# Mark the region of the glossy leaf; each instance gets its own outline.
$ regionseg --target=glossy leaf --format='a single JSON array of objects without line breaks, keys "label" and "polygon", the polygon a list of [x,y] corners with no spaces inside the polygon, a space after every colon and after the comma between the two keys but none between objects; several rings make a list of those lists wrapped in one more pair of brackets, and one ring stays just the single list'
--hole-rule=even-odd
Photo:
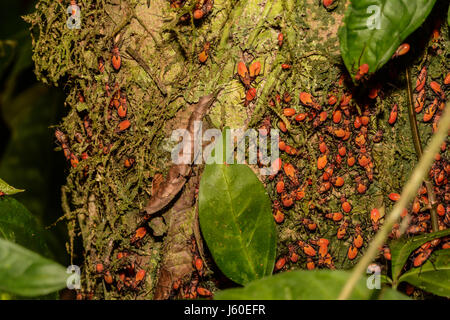
[{"label": "glossy leaf", "polygon": [[44,240],[42,228],[38,224],[34,216],[19,202],[13,198],[9,197],[0,197],[0,237],[9,240],[46,256],[50,256],[48,248]]},{"label": "glossy leaf", "polygon": [[65,287],[67,276],[66,271],[64,267],[29,250],[8,240],[0,239],[0,291],[4,291],[22,296],[30,297],[44,295],[56,291]]},{"label": "glossy leaf", "polygon": [[423,244],[431,240],[449,235],[450,235],[450,229],[446,229],[441,231],[436,232],[413,237],[405,239],[406,238],[402,238],[395,241],[391,242],[390,247],[392,259],[392,279],[395,281],[399,276],[408,258],[412,252]]},{"label": "glossy leaf", "polygon": [[0,179],[0,192],[5,194],[6,195],[11,195],[22,192],[25,190],[19,189],[17,189],[7,184],[4,180]]},{"label": "glossy leaf", "polygon": [[414,268],[403,274],[399,279],[399,283],[404,281],[433,294],[450,298],[450,250],[446,249],[447,250],[439,250],[434,252],[422,266]]},{"label": "glossy leaf", "polygon": [[227,165],[223,164],[206,165],[200,185],[199,198],[199,216],[201,231],[215,261],[222,272],[233,281],[240,284],[244,284],[271,274],[273,270],[276,250],[276,233],[274,221],[271,212],[271,202],[262,184],[250,168],[242,164]]},{"label": "glossy leaf", "polygon": [[[346,271],[316,270],[312,271],[298,270],[279,274],[252,282],[242,288],[226,290],[216,293],[215,299],[220,300],[336,300],[341,290],[351,273]],[[358,300],[366,300],[371,299],[376,291],[368,289],[366,283],[366,278],[362,278],[357,284],[349,299]],[[406,296],[392,289],[383,289],[380,299],[408,299]]]},{"label": "glossy leaf", "polygon": [[347,9],[344,20],[344,24],[339,28],[339,35],[341,54],[345,64],[350,74],[354,77],[360,65],[367,63],[369,66],[369,73],[373,73],[382,67],[385,63],[389,61],[399,46],[408,36],[422,24],[435,4],[436,0],[360,0],[356,1],[352,1]]}]

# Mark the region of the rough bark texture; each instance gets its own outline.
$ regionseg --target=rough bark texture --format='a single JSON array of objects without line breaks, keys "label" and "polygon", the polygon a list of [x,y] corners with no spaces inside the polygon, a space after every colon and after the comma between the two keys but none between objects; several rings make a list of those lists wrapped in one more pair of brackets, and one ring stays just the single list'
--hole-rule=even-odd
[{"label": "rough bark texture", "polygon": [[[201,98],[219,91],[204,121],[220,129],[228,126],[235,128],[258,127],[262,124],[277,127],[279,120],[285,121],[290,130],[281,138],[298,151],[294,157],[283,152],[282,159],[295,165],[300,186],[305,186],[306,196],[289,208],[282,208],[286,219],[278,226],[279,236],[278,256],[288,256],[296,249],[301,258],[295,263],[288,263],[284,269],[305,268],[307,258],[295,244],[299,240],[331,239],[329,248],[335,268],[349,268],[354,265],[374,234],[369,212],[376,206],[391,207],[387,194],[400,191],[416,160],[406,109],[407,97],[402,64],[393,62],[365,87],[355,88],[345,79],[347,75],[339,54],[337,33],[347,1],[338,1],[333,10],[326,10],[319,1],[281,0],[215,0],[212,11],[199,20],[189,18],[180,23],[180,18],[192,12],[197,1],[187,0],[181,8],[172,8],[167,0],[83,0],[78,3],[82,11],[82,25],[80,30],[69,30],[65,25],[67,3],[51,0],[39,0],[35,13],[26,18],[32,28],[36,73],[43,82],[63,86],[67,93],[66,107],[67,115],[58,126],[69,138],[69,149],[79,162],[72,164],[63,193],[62,203],[71,238],[68,249],[74,260],[83,265],[83,288],[81,297],[136,299],[194,297],[191,289],[200,285],[214,292],[219,274],[209,271],[200,274],[192,267],[192,259],[203,251],[192,245],[195,221],[195,191],[198,175],[188,180],[188,173],[170,172],[171,130],[181,128]],[[448,29],[444,25],[434,50],[427,44],[427,55],[414,49],[409,59],[414,81],[422,65],[427,65],[431,79],[442,79],[443,70],[448,70]],[[282,107],[292,106],[299,112],[311,112],[298,101],[301,91],[311,93],[327,113],[326,122],[307,121],[300,125],[283,115]],[[329,163],[334,164],[334,175],[344,177],[345,186],[321,193],[322,171],[317,169],[318,147],[322,138],[329,148]],[[255,100],[244,105],[246,91],[236,74],[237,61],[243,61],[248,65],[255,60],[259,60],[264,68],[252,84],[258,93]],[[343,142],[333,135],[332,112],[338,108],[327,104],[329,93],[341,98],[352,93],[353,98],[340,126],[351,132],[351,137]],[[166,183],[175,177],[182,180],[156,206],[151,186],[156,174],[166,175]],[[352,204],[352,210],[344,219],[348,224],[347,234],[342,241],[334,237],[341,224],[326,218],[325,214],[341,211],[342,196]],[[335,158],[341,144],[356,157],[368,156],[374,167],[347,166],[345,156],[341,166]],[[364,112],[371,118],[363,135],[366,142],[365,152],[353,142],[362,132],[353,129],[354,120]],[[360,227],[365,242],[356,259],[348,260],[347,251]],[[272,200],[279,201],[274,184],[283,178],[290,192],[299,188],[280,175],[264,181]],[[119,104],[127,107],[128,129],[120,131],[118,125],[122,120],[116,111]],[[394,128],[386,122],[393,102],[399,104],[399,116]],[[431,135],[431,126],[420,122],[419,128],[424,144]],[[384,84],[376,99],[367,99],[368,89],[379,83]],[[269,101],[288,92],[292,98],[291,102],[271,105]],[[210,43],[209,57],[203,65],[198,57],[206,42]],[[121,68],[117,72],[111,64],[116,46],[121,58]],[[113,277],[112,282],[95,270],[99,262]],[[355,191],[358,177],[368,186],[364,195]],[[319,227],[312,233],[304,223],[306,217]],[[135,281],[138,270],[146,270],[145,280]],[[134,232],[143,226],[147,233],[140,239]],[[449,223],[448,212],[439,222],[445,228]],[[279,48],[277,37],[281,31],[284,35],[283,45]],[[446,192],[437,195],[440,202],[448,201]],[[180,289],[172,291],[173,283],[180,279]],[[316,260],[316,267],[331,267],[325,263]],[[429,35],[429,21],[421,32]],[[441,156],[448,162],[448,147]],[[282,68],[281,63],[291,64],[289,71]],[[146,205],[151,219],[144,218]],[[105,70],[98,67],[102,58]]]}]

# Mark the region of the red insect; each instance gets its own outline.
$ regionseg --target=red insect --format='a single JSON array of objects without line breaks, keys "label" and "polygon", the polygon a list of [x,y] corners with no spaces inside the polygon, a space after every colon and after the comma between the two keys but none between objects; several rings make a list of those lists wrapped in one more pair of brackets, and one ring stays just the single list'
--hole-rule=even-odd
[{"label": "red insect", "polygon": [[426,98],[426,93],[425,89],[422,89],[419,93],[415,100],[415,111],[416,113],[420,113],[422,110],[423,109]]},{"label": "red insect", "polygon": [[278,46],[281,47],[282,47],[283,41],[284,36],[283,33],[280,32],[278,35],[277,40],[278,38]]},{"label": "red insect", "polygon": [[283,222],[284,220],[284,215],[281,210],[277,210],[274,216],[274,220],[279,224]]},{"label": "red insect", "polygon": [[359,81],[362,78],[368,73],[369,69],[369,65],[367,64],[362,64],[359,68],[355,76],[355,80]]},{"label": "red insect", "polygon": [[204,44],[203,51],[200,52],[198,56],[200,63],[204,63],[206,62],[209,55],[210,45],[209,41]]},{"label": "red insect", "polygon": [[424,66],[418,76],[416,82],[416,91],[419,92],[424,88],[426,82],[427,70],[425,66]]},{"label": "red insect", "polygon": [[345,197],[342,197],[341,200],[341,206],[343,210],[345,213],[349,213],[352,209],[352,207],[350,203],[349,203]]},{"label": "red insect", "polygon": [[121,67],[121,59],[118,46],[116,45],[115,44],[112,50],[112,53],[111,62],[114,69],[114,70],[119,71],[119,70]]},{"label": "red insect", "polygon": [[300,122],[305,120],[307,116],[307,114],[305,113],[299,113],[295,118],[296,121]]},{"label": "red insect", "polygon": [[358,253],[358,249],[352,245],[351,245],[348,250],[348,254],[347,255],[349,259],[350,260],[351,260],[355,259]]},{"label": "red insect", "polygon": [[253,80],[260,74],[261,69],[261,65],[259,61],[256,61],[252,63],[249,68],[249,75],[252,81]]},{"label": "red insect", "polygon": [[326,9],[327,8],[332,5],[332,4],[334,0],[323,0],[323,5]]},{"label": "red insect", "polygon": [[127,169],[128,168],[132,167],[135,162],[135,159],[131,158],[128,158],[124,160],[124,165]]},{"label": "red insect", "polygon": [[439,102],[437,98],[435,98],[433,102],[425,111],[423,119],[424,122],[429,122],[433,117],[437,109]]},{"label": "red insect", "polygon": [[341,219],[342,221],[343,215],[343,214],[339,212],[334,212],[336,213],[330,213],[325,215],[326,218],[331,219],[336,222],[340,221]]},{"label": "red insect", "polygon": [[397,201],[400,199],[400,194],[396,193],[390,193],[388,197],[389,197],[389,199],[396,202]]},{"label": "red insect", "polygon": [[277,193],[281,194],[282,193],[283,193],[285,189],[285,185],[283,181],[282,180],[280,181],[276,184],[276,189]]},{"label": "red insect", "polygon": [[373,230],[376,231],[378,230],[379,224],[379,220],[381,219],[381,215],[378,209],[376,208],[372,209],[370,216],[372,222]]},{"label": "red insect", "polygon": [[336,110],[333,112],[332,119],[333,117],[333,122],[336,124],[340,123],[342,118],[342,114],[340,110]]},{"label": "red insect", "polygon": [[300,240],[299,239],[298,244],[302,249],[305,254],[312,257],[316,255],[316,251],[312,246],[304,242]]},{"label": "red insect", "polygon": [[337,232],[337,239],[344,239],[342,238],[346,235],[348,224],[348,222],[344,221],[345,222],[342,222]]},{"label": "red insect", "polygon": [[328,103],[329,105],[333,105],[336,104],[337,100],[337,97],[333,95],[330,95],[328,99]]},{"label": "red insect", "polygon": [[248,106],[249,103],[255,99],[257,93],[255,88],[251,87],[247,90],[245,99],[244,103],[244,106]]},{"label": "red insect", "polygon": [[116,132],[120,132],[124,131],[129,128],[131,124],[129,120],[125,120],[121,122],[120,122],[116,129]]},{"label": "red insect", "polygon": [[137,229],[134,235],[131,240],[132,243],[134,243],[141,239],[145,236],[147,232],[145,228],[146,227],[141,227]]},{"label": "red insect", "polygon": [[126,105],[122,105],[122,104],[117,108],[117,112],[120,118],[125,118],[127,114],[127,109]]},{"label": "red insect", "polygon": [[104,269],[103,264],[99,263],[96,265],[96,272],[98,273],[102,273]]},{"label": "red insect", "polygon": [[315,269],[315,265],[312,259],[313,258],[307,257],[307,261],[306,266],[308,270],[312,270]]},{"label": "red insect", "polygon": [[78,158],[72,153],[71,153],[70,157],[70,161],[73,168],[76,168],[79,162]]},{"label": "red insect", "polygon": [[435,81],[434,81],[430,83],[430,85],[431,89],[438,95],[439,95],[442,100],[445,98],[445,95],[441,88],[441,86]]},{"label": "red insect", "polygon": [[449,85],[450,83],[450,71],[446,76],[444,80],[444,84],[447,85]]},{"label": "red insect", "polygon": [[356,234],[353,240],[353,245],[358,249],[362,247],[364,241],[362,235],[362,231],[360,225],[357,225],[355,229]]},{"label": "red insect", "polygon": [[283,70],[289,70],[291,67],[291,65],[287,64],[282,64],[281,66]]},{"label": "red insect", "polygon": [[292,108],[286,108],[283,110],[283,114],[288,117],[293,116],[296,112],[296,110]]},{"label": "red insect", "polygon": [[390,125],[394,125],[397,119],[398,111],[398,105],[396,104],[395,103],[390,113],[389,119],[388,121]]},{"label": "red insect", "polygon": [[205,297],[209,297],[213,295],[212,294],[209,290],[205,289],[207,288],[197,287],[197,289],[196,289],[198,294]]},{"label": "red insect", "polygon": [[327,163],[327,155],[325,154],[321,156],[320,156],[317,161],[317,168],[320,170],[324,169]]},{"label": "red insect", "polygon": [[283,268],[286,262],[286,258],[284,257],[281,258],[276,262],[275,267],[275,271],[277,271]]},{"label": "red insect", "polygon": [[110,272],[111,271],[106,271],[106,273],[104,275],[104,279],[107,284],[112,284],[113,280],[113,278]]},{"label": "red insect", "polygon": [[194,10],[193,15],[194,19],[198,19],[197,20],[202,18],[204,15],[204,14],[203,10],[199,9],[195,9],[197,10]]},{"label": "red insect", "polygon": [[240,61],[238,64],[238,74],[242,83],[243,83],[246,88],[249,88],[250,86],[250,75],[248,70],[247,67],[244,62]]},{"label": "red insect", "polygon": [[394,54],[392,58],[395,58],[404,55],[409,52],[410,48],[410,45],[408,43],[404,43],[400,45]]},{"label": "red insect", "polygon": [[100,73],[103,73],[105,68],[105,62],[103,58],[101,57],[99,57],[98,60],[98,69]]}]

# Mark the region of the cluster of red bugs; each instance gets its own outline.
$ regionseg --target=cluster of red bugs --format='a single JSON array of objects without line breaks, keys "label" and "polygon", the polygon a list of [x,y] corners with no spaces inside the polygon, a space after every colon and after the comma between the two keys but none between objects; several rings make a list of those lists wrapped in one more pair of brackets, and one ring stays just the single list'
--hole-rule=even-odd
[{"label": "cluster of red bugs", "polygon": [[[126,130],[131,126],[131,122],[127,119],[126,120],[128,110],[128,106],[126,96],[124,92],[117,88],[118,89],[114,92],[110,101],[109,107],[110,109],[115,108],[120,121],[115,130],[116,133],[122,132]],[[111,115],[108,117],[112,117]]]},{"label": "cluster of red bugs", "polygon": [[322,266],[326,267],[330,269],[335,269],[332,256],[329,252],[329,240],[324,238],[320,238],[316,240],[312,239],[307,242],[300,240],[295,243],[288,245],[288,254],[279,258],[275,264],[274,271],[279,271],[283,269],[286,265],[287,261],[290,261],[292,263],[297,263],[299,260],[299,252],[303,252],[306,258],[306,267],[308,270],[312,270],[316,268],[316,266]]},{"label": "cluster of red bugs", "polygon": [[[447,229],[450,225],[450,190],[448,182],[448,178],[450,173],[450,164],[447,159],[439,154],[447,151],[447,144],[445,141],[441,146],[440,153],[436,154],[435,161],[432,166],[429,173],[429,179],[432,184],[432,189],[436,199],[434,204],[430,203],[428,191],[425,185],[421,186],[409,210],[405,209],[402,214],[402,218],[410,214],[411,220],[406,232],[412,235],[423,233],[431,231],[431,216],[429,212],[431,206],[435,207],[438,218],[438,224],[439,230]],[[427,86],[427,69],[424,65],[417,75],[415,90],[414,106],[416,114],[420,114],[424,110],[424,114],[422,119],[423,123],[430,123],[432,132],[437,131],[437,124],[445,106],[446,97],[443,88],[450,85],[450,72],[446,75],[443,82],[443,87],[438,81],[430,81]],[[420,267],[430,256],[433,251],[438,248],[446,249],[450,247],[449,237],[438,239],[427,242],[413,252],[410,258],[413,267]],[[399,224],[395,224],[390,236],[394,240],[400,236],[399,228]],[[399,201],[400,195],[396,193],[392,193],[387,196],[391,201]],[[427,106],[425,105],[427,97],[430,93],[432,102]]]},{"label": "cluster of red bugs", "polygon": [[[109,84],[106,84],[105,88],[106,96],[111,98],[109,103],[107,120],[113,119],[112,111],[114,108],[119,122],[115,129],[115,133],[120,133],[130,128],[131,124],[130,120],[127,119],[128,113],[128,106],[126,94],[119,87],[118,83],[114,83],[114,91],[111,95],[111,88]],[[79,157],[70,149],[70,142],[66,135],[60,130],[55,130],[55,136],[62,149],[67,160],[70,161],[72,167],[76,168],[80,161]],[[117,43],[117,38],[111,52],[111,64],[113,71],[118,72],[121,68],[122,62]],[[86,142],[91,142],[93,137],[92,122],[88,115],[85,115],[83,119],[83,125]],[[104,144],[100,139],[97,144],[104,155],[108,154],[113,144]],[[81,160],[85,160],[89,158],[89,153],[92,152],[92,145],[89,144],[88,148],[81,153]],[[102,57],[98,57],[98,69],[100,73],[105,72],[105,61]],[[84,142],[83,134],[77,131],[74,135],[74,140],[80,144]],[[126,158],[124,161],[124,165],[127,169],[134,165],[135,159],[131,158]],[[82,93],[78,92],[78,101],[84,103],[85,99]],[[88,169],[88,165],[83,169],[86,176]]]},{"label": "cluster of red bugs", "polygon": [[[345,91],[340,94],[336,91],[328,95],[327,102],[328,108],[333,108],[330,115],[311,93],[303,92],[299,94],[300,103],[306,108],[305,112],[297,112],[290,104],[292,100],[290,93],[284,93],[282,97],[278,94],[268,102],[272,106],[282,106],[285,118],[289,121],[289,125],[309,125],[321,132],[318,143],[319,155],[316,161],[318,177],[317,191],[324,197],[318,200],[319,205],[326,204],[334,192],[338,194],[346,182],[345,176],[349,172],[344,168],[346,164],[350,171],[357,164],[365,173],[365,177],[359,174],[356,168],[352,174],[354,178],[355,191],[359,194],[364,194],[373,179],[373,163],[368,151],[369,143],[382,141],[382,133],[376,132],[371,139],[369,135],[370,112],[367,104],[360,115],[354,115],[355,111],[351,103],[352,93]],[[297,169],[287,161],[283,163],[280,158],[275,164],[275,170],[279,169],[278,173],[269,179],[276,179],[275,189],[280,198],[275,200],[273,204],[274,218],[277,223],[282,223],[285,217],[282,209],[294,206],[295,201],[301,200],[305,197],[308,187],[312,187],[313,182],[311,178],[304,179],[303,183],[300,183],[300,176]],[[340,194],[341,212],[325,212],[323,217],[340,224],[337,233],[337,239],[347,238],[351,244],[348,251],[348,259],[353,260],[364,243],[360,225],[354,226],[353,236],[346,237],[350,222],[345,218],[352,210],[351,203],[344,194]],[[281,139],[278,148],[289,157],[294,157],[300,155],[297,150]],[[301,223],[308,231],[314,232],[319,225],[310,217],[301,219]],[[333,268],[332,256],[319,256],[318,265]],[[288,127],[282,119],[277,124],[282,133],[288,133]],[[314,255],[308,255],[307,267],[315,266]],[[310,200],[309,206],[311,210],[315,210],[315,204]],[[328,143],[328,141],[338,139],[337,143]],[[278,264],[282,265],[282,261],[287,261],[285,256]],[[318,244],[314,240],[309,246]],[[341,87],[343,79],[341,77],[339,87]],[[262,126],[267,127],[267,119]],[[304,243],[298,248],[305,248]],[[332,125],[326,125],[328,120]]]},{"label": "cluster of red bugs", "polygon": [[199,282],[205,275],[204,265],[203,260],[200,256],[199,253],[195,238],[190,239],[190,248],[194,258],[192,263],[195,270],[189,282],[184,283],[182,279],[178,279],[173,283],[172,288],[172,295],[174,296],[177,294],[181,295],[182,298],[187,299],[196,299],[197,297],[208,298],[213,296],[212,292],[206,288],[199,286]]},{"label": "cluster of red bugs", "polygon": [[258,61],[253,62],[248,68],[244,62],[240,61],[237,67],[237,72],[240,80],[244,86],[246,90],[246,94],[244,104],[246,106],[255,99],[257,92],[255,88],[251,86],[251,84],[261,72],[261,63]]},{"label": "cluster of red bugs", "polygon": [[95,270],[96,274],[100,276],[107,285],[111,285],[115,284],[119,292],[125,289],[130,289],[134,290],[140,285],[145,278],[146,274],[145,270],[140,268],[134,256],[129,254],[130,253],[124,251],[117,253],[117,259],[118,263],[117,270],[117,277],[114,277],[110,270],[105,269],[105,266],[101,263],[96,263]]},{"label": "cluster of red bugs", "polygon": [[[325,218],[339,224],[336,235],[337,239],[349,243],[347,254],[349,260],[354,260],[365,243],[361,224],[352,224],[350,217],[352,204],[341,191],[343,186],[353,180],[355,193],[362,195],[369,189],[374,177],[374,163],[369,151],[372,145],[383,140],[383,131],[378,129],[376,124],[372,126],[373,116],[370,107],[378,97],[382,97],[381,84],[376,84],[371,87],[366,98],[359,97],[356,105],[353,100],[354,91],[342,90],[345,77],[341,76],[338,85],[329,93],[325,104],[308,92],[300,92],[299,99],[304,111],[299,111],[290,105],[292,98],[291,93],[277,94],[267,102],[273,108],[282,109],[284,118],[278,121],[277,125],[281,132],[287,135],[293,126],[312,126],[318,133],[318,155],[316,159],[317,179],[305,178],[301,182],[301,176],[296,168],[287,160],[278,159],[272,166],[278,173],[268,178],[275,181],[275,190],[278,198],[273,201],[273,215],[276,223],[281,224],[285,219],[285,211],[295,205],[295,201],[303,199],[307,193],[307,188],[314,188],[313,181],[317,181],[317,192],[323,196],[316,202],[308,201],[309,210],[317,209],[320,213],[324,205],[334,196],[340,197],[341,212],[322,212]],[[332,257],[327,250],[329,241],[325,238],[288,245],[289,253],[281,256],[276,262],[275,271],[283,270],[288,262],[295,263],[299,260],[299,249],[306,255],[306,268],[311,269],[320,266],[334,268]],[[447,179],[449,168],[448,162],[438,155],[429,176],[434,180],[436,197],[446,203],[450,200]],[[413,211],[417,216],[408,230],[409,233],[430,231],[429,214],[422,214],[418,212],[427,210],[426,188],[421,188],[422,195],[413,203]],[[433,122],[433,133],[436,129],[437,122],[444,107],[445,95],[440,84],[433,80],[429,85],[435,97],[433,102],[428,108],[423,122]],[[426,99],[425,95],[426,68],[418,76],[417,82],[416,113],[421,112]],[[299,156],[300,152],[281,137],[279,148],[285,159]],[[320,222],[311,216],[299,219],[308,232],[315,232],[320,226]],[[370,213],[370,220],[374,233],[378,230],[383,218],[378,209],[374,208]],[[437,207],[438,214],[447,218],[440,220],[440,229],[448,227],[449,207],[439,203]],[[369,64],[362,64],[355,73],[355,81],[366,81],[369,77]],[[389,111],[388,124],[394,126],[398,119],[399,105],[395,102]],[[410,45],[404,42],[396,51],[393,58],[405,55],[410,49]],[[269,116],[263,120],[261,127],[270,130],[271,121]],[[425,254],[415,254],[422,260],[436,246],[430,245]],[[390,252],[387,246],[381,249],[385,258],[390,261]],[[283,34],[279,33],[277,40],[280,48],[283,44]],[[388,197],[395,201],[400,196],[392,192]],[[444,86],[450,84],[450,74],[445,77]],[[282,70],[289,70],[291,66],[283,63]],[[445,152],[447,145],[443,144],[441,151]],[[330,5],[332,1],[324,2],[324,6]],[[417,230],[416,220],[422,227]],[[325,254],[317,256],[322,250]],[[327,242],[326,246],[320,245]],[[406,209],[403,216],[407,214]]]},{"label": "cluster of red bugs", "polygon": [[[115,258],[114,264],[107,263],[111,268],[107,268],[103,263],[100,262],[95,265],[95,272],[107,285],[116,287],[118,291],[129,290],[136,290],[142,283],[146,275],[146,271],[140,267],[139,258],[132,254],[126,251],[118,251]],[[146,227],[139,227],[130,240],[130,243],[138,247],[142,244],[142,239],[146,236],[147,232]]]}]

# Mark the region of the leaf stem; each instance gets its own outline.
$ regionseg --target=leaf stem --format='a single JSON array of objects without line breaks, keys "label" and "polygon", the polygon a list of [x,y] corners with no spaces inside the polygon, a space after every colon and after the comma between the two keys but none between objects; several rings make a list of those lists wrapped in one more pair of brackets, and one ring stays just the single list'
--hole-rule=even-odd
[{"label": "leaf stem", "polygon": [[[407,91],[408,95],[408,113],[412,136],[415,149],[418,160],[421,159],[423,155],[423,151],[418,129],[416,117],[414,109],[413,97],[413,93],[411,83],[410,73],[408,68],[406,68]],[[424,182],[427,190],[429,202],[429,207],[431,215],[432,228],[433,232],[437,232],[439,230],[438,226],[437,213],[436,209],[437,205],[436,197],[433,190],[433,187],[427,175],[424,178]]]},{"label": "leaf stem", "polygon": [[411,175],[402,192],[400,199],[395,205],[393,209],[386,219],[385,223],[370,244],[368,250],[355,267],[349,279],[341,291],[338,298],[340,300],[344,300],[349,298],[356,284],[368,266],[376,256],[380,247],[384,244],[395,223],[400,217],[403,210],[415,196],[418,189],[422,183],[424,178],[428,172],[434,160],[434,156],[439,149],[442,142],[446,139],[448,130],[450,129],[450,102],[447,102],[443,115],[440,120],[438,130],[434,135]]}]

